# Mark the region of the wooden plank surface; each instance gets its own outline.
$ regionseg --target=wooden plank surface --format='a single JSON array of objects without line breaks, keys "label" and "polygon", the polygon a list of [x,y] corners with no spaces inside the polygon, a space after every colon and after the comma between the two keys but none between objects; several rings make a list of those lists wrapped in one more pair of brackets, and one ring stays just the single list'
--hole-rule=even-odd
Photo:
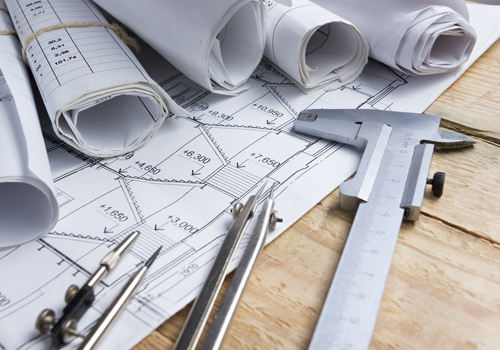
[{"label": "wooden plank surface", "polygon": [[[473,147],[451,151],[436,151],[430,171],[446,171],[446,183],[443,197],[436,199],[429,191],[425,197],[420,220],[414,223],[404,222],[398,240],[370,349],[494,349],[500,346],[500,103],[500,42],[497,42],[451,87],[428,109],[425,113],[443,115],[443,126],[476,138],[479,143]],[[268,246],[260,257],[237,313],[223,345],[223,349],[306,349],[309,343],[353,219],[354,213],[340,209],[337,189]],[[171,349],[188,313],[189,304],[139,344],[136,350]],[[232,275],[225,280],[225,289]]]}]

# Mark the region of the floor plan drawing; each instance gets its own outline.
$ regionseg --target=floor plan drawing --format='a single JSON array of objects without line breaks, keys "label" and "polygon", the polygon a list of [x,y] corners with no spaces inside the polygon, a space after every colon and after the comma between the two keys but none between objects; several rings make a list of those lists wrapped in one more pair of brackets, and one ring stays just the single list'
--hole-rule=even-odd
[{"label": "floor plan drawing", "polygon": [[[232,222],[231,207],[238,201],[243,201],[265,183],[263,199],[274,186],[276,207],[284,221],[269,235],[271,241],[309,210],[355,171],[360,157],[358,151],[340,144],[296,133],[292,125],[299,112],[308,108],[369,108],[383,110],[422,110],[408,102],[408,93],[417,80],[423,84],[425,77],[409,77],[371,60],[357,81],[334,91],[319,90],[306,96],[268,62],[262,61],[248,82],[250,89],[234,97],[221,96],[207,91],[174,70],[164,68],[170,65],[156,56],[143,63],[148,72],[176,102],[191,113],[190,117],[169,116],[158,132],[143,148],[116,158],[92,158],[68,146],[54,135],[50,122],[42,117],[42,126],[60,207],[60,219],[54,230],[39,240],[0,252],[0,349],[46,349],[49,338],[35,333],[35,319],[44,308],[51,308],[59,315],[64,307],[64,293],[71,284],[82,285],[97,267],[100,260],[128,234],[136,230],[141,232],[140,237],[114,271],[98,284],[96,301],[80,322],[78,328],[85,335],[106,308],[126,280],[159,246],[163,247],[137,295],[99,347],[103,349],[129,349],[194,298],[201,287],[224,236]],[[431,96],[426,91],[424,103],[430,104],[439,94]],[[443,85],[452,83],[456,78],[445,74]],[[75,341],[65,348],[75,348],[79,343]],[[419,100],[418,93],[413,93],[412,99]]]}]

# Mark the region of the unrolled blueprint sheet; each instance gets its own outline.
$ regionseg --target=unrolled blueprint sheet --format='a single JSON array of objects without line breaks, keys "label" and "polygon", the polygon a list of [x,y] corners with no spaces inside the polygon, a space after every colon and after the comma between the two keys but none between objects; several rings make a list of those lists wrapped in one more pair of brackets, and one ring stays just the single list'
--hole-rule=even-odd
[{"label": "unrolled blueprint sheet", "polygon": [[[0,349],[46,349],[46,338],[38,336],[34,329],[34,321],[41,310],[52,307],[60,315],[66,288],[72,284],[82,285],[97,266],[100,259],[130,231],[140,229],[142,235],[131,251],[112,273],[97,287],[97,301],[80,323],[79,329],[85,332],[104,310],[130,273],[159,246],[165,247],[153,265],[140,291],[99,348],[109,350],[130,348],[193,299],[202,285],[224,235],[232,221],[230,212],[231,204],[253,192],[264,181],[276,185],[276,208],[285,220],[269,238],[273,239],[316,204],[355,169],[360,156],[350,149],[323,140],[294,133],[292,127],[296,115],[305,108],[368,108],[420,112],[458,77],[452,74],[428,77],[410,77],[371,60],[357,81],[333,92],[318,91],[306,96],[268,63],[262,62],[249,81],[253,88],[237,97],[229,98],[207,92],[182,75],[175,72],[165,75],[164,67],[147,68],[149,72],[172,97],[193,114],[191,118],[171,117],[149,144],[133,153],[107,160],[91,158],[67,146],[52,135],[48,123],[44,130],[61,211],[60,220],[52,232],[40,240],[0,253]],[[497,20],[500,9],[471,7],[471,18],[479,35],[475,59],[500,36]]]}]

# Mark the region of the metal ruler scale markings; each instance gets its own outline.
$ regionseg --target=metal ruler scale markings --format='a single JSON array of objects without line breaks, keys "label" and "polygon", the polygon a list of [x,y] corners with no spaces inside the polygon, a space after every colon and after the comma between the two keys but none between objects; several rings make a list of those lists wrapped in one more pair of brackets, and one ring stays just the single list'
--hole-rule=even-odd
[{"label": "metal ruler scale markings", "polygon": [[[334,279],[324,306],[322,310],[332,310],[321,314],[317,329],[324,330],[328,334],[314,335],[310,348],[325,349],[334,344],[335,349],[354,349],[351,334],[356,334],[356,343],[361,348],[368,348],[375,323],[378,310],[383,294],[384,289],[404,212],[404,209],[397,207],[387,207],[387,202],[396,201],[390,189],[394,173],[387,177],[379,177],[374,185],[372,194],[373,200],[360,204],[340,260]],[[381,167],[389,166],[390,157],[385,157]],[[336,333],[331,333],[334,328]]]}]

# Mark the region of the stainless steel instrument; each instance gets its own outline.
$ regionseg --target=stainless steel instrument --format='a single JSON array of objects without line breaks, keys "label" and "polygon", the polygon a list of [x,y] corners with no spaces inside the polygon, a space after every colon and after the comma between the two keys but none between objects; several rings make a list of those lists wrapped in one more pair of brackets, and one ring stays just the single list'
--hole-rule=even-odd
[{"label": "stainless steel instrument", "polygon": [[101,260],[99,268],[95,271],[85,284],[80,288],[75,285],[71,285],[66,292],[65,299],[67,305],[63,310],[62,315],[57,321],[53,310],[46,309],[38,316],[35,327],[40,334],[50,333],[52,340],[52,348],[58,349],[70,342],[76,337],[80,337],[84,339],[77,350],[92,350],[111,325],[125,308],[141,284],[148,269],[160,252],[161,247],[154,253],[148,261],[133,274],[87,336],[84,336],[77,332],[77,323],[95,301],[94,289],[104,276],[116,267],[123,256],[138,238],[140,234],[137,230],[128,236]]},{"label": "stainless steel instrument", "polygon": [[160,252],[162,247],[160,247],[148,260],[145,264],[138,269],[129,279],[110,305],[102,315],[90,332],[84,339],[77,350],[90,350],[94,348],[117,318],[126,307],[141,285],[146,275],[148,270]]},{"label": "stainless steel instrument", "polygon": [[[221,286],[242,237],[257,209],[257,201],[265,186],[265,183],[256,194],[251,196],[244,206],[240,203],[236,203],[233,208],[233,216],[235,220],[229,230],[223,242],[209,274],[198,297],[195,302],[174,347],[175,350],[195,349]],[[274,229],[276,223],[283,221],[278,216],[278,212],[274,210],[273,188],[271,188],[270,195],[265,201],[255,228],[237,269],[203,345],[202,350],[219,349],[247,283],[258,256],[264,245],[268,231]]]},{"label": "stainless steel instrument", "polygon": [[101,260],[99,267],[81,288],[75,285],[71,285],[68,289],[65,296],[66,306],[63,310],[62,316],[57,321],[53,310],[46,309],[41,312],[37,319],[35,327],[40,334],[50,333],[52,340],[52,347],[57,349],[68,343],[76,337],[83,337],[76,331],[77,323],[85,313],[92,305],[95,299],[94,288],[102,279],[106,275],[117,266],[122,257],[130,248],[139,236],[140,232],[136,231],[128,236]]},{"label": "stainless steel instrument", "polygon": [[439,129],[440,117],[431,115],[368,110],[305,110],[300,113],[295,125],[296,131],[352,145],[364,152],[357,173],[353,179],[340,185],[340,203],[343,208],[357,210],[356,215],[313,337],[309,349],[368,349],[371,339],[402,220],[418,220],[426,184],[432,184],[434,194],[441,196],[444,184],[444,173],[436,173],[431,181],[427,179],[434,147],[455,148],[472,145],[476,141],[463,135]]}]

